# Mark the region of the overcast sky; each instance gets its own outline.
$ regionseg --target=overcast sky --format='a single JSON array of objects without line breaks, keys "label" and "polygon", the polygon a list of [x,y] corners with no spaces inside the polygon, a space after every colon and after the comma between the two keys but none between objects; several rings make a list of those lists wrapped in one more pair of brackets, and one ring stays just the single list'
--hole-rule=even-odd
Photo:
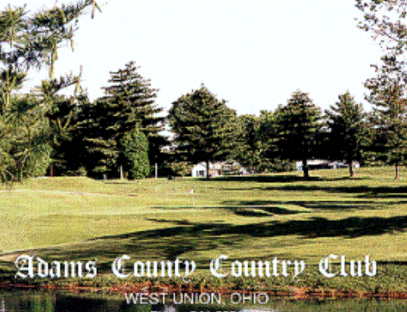
[{"label": "overcast sky", "polygon": [[[182,95],[199,88],[202,83],[220,99],[228,100],[228,105],[240,114],[258,114],[262,110],[274,110],[278,104],[285,104],[296,89],[309,93],[315,104],[325,109],[337,101],[338,95],[349,90],[356,100],[365,104],[363,82],[375,74],[369,64],[379,63],[382,51],[368,33],[358,29],[355,17],[360,16],[353,0],[318,1],[314,0],[292,1],[156,1],[112,0],[103,6],[103,13],[97,14],[93,20],[87,15],[80,19],[79,30],[75,39],[75,53],[66,46],[59,51],[60,60],[56,63],[56,73],[79,72],[79,66],[83,65],[83,86],[87,88],[90,98],[94,99],[104,94],[100,87],[108,86],[109,72],[123,68],[127,62],[134,61],[141,67],[139,71],[142,76],[150,79],[153,87],[159,89],[157,100],[158,105],[168,110],[173,102]],[[2,8],[9,3],[16,5],[28,3],[31,10],[40,7],[52,7],[56,0],[42,1],[2,1]],[[46,69],[43,73],[32,72],[30,84],[37,84],[40,77],[46,77]]]}]

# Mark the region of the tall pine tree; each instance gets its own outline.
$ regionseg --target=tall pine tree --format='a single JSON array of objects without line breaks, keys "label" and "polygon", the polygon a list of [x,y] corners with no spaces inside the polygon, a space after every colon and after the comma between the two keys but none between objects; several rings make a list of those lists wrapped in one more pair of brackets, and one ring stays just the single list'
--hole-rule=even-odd
[{"label": "tall pine tree", "polygon": [[82,139],[86,157],[82,157],[82,162],[86,169],[89,176],[100,178],[104,176],[115,177],[117,176],[117,159],[119,156],[118,145],[115,138],[114,133],[110,128],[111,126],[109,119],[107,117],[110,113],[108,105],[104,102],[96,102],[98,101],[92,103],[88,102],[83,103],[78,118],[79,122],[78,123],[79,135]]},{"label": "tall pine tree", "polygon": [[364,112],[361,104],[357,104],[352,96],[347,92],[339,96],[339,102],[336,102],[334,106],[330,106],[330,110],[326,112],[328,126],[330,131],[329,135],[331,151],[330,156],[336,159],[345,159],[349,167],[350,176],[354,177],[353,160],[361,160],[363,147],[362,145],[366,138],[367,132],[365,120],[366,116]]},{"label": "tall pine tree", "polygon": [[140,131],[147,137],[149,149],[149,156],[150,162],[157,161],[160,155],[160,150],[162,146],[166,144],[166,140],[159,132],[163,130],[162,122],[165,118],[156,116],[163,110],[155,104],[157,90],[151,88],[151,84],[149,79],[145,79],[137,72],[138,68],[133,61],[125,64],[125,68],[110,73],[111,77],[109,81],[110,86],[103,88],[106,95],[96,101],[97,104],[91,110],[93,111],[89,117],[94,120],[95,124],[93,134],[86,138],[90,144],[90,150],[98,154],[99,164],[96,171],[103,172],[109,172],[112,177],[120,172],[123,165],[122,149],[120,147],[120,142],[126,134],[137,128]]},{"label": "tall pine tree", "polygon": [[52,138],[51,144],[52,150],[51,156],[52,160],[50,171],[54,175],[76,175],[78,174],[85,175],[85,165],[88,160],[88,155],[86,150],[86,146],[82,133],[86,132],[83,128],[83,120],[84,112],[89,104],[89,100],[86,94],[79,95],[70,97],[60,96],[55,97],[51,106],[46,115],[49,120]]},{"label": "tall pine tree", "polygon": [[[53,8],[40,10],[33,14],[28,12],[25,7],[14,7],[10,5],[0,11],[0,142],[0,175],[3,181],[10,181],[44,173],[50,161],[52,131],[45,115],[52,105],[53,97],[57,92],[73,84],[79,84],[79,76],[67,75],[58,79],[53,79],[54,65],[58,57],[58,47],[67,42],[73,43],[73,39],[76,32],[79,17],[84,14],[87,7],[99,8],[95,0],[85,0],[66,5],[55,4]],[[50,79],[42,81],[40,89],[44,90],[41,95],[23,94],[19,88],[23,87],[28,73],[32,68],[41,69],[44,65],[48,66]]]},{"label": "tall pine tree", "polygon": [[236,140],[236,145],[233,151],[233,158],[238,161],[241,165],[250,169],[251,170],[258,170],[261,164],[260,145],[261,144],[259,134],[260,122],[260,118],[256,116],[252,115],[241,115],[237,117]]},{"label": "tall pine tree", "polygon": [[305,179],[309,177],[308,159],[313,156],[317,145],[317,137],[321,127],[321,116],[320,109],[314,105],[307,93],[297,90],[288,101],[288,105],[279,107],[278,118],[277,123],[279,132],[278,135],[279,136],[277,144],[282,157],[293,160],[301,160]]},{"label": "tall pine tree", "polygon": [[176,149],[180,156],[192,162],[197,163],[202,161],[206,162],[207,178],[210,179],[209,170],[209,163],[220,159],[224,159],[231,151],[234,144],[234,125],[236,114],[233,110],[227,107],[225,100],[219,101],[214,96],[203,84],[200,89],[182,96],[172,104],[168,117],[172,131],[175,135],[174,141]]},{"label": "tall pine tree", "polygon": [[368,101],[374,106],[374,116],[376,131],[376,142],[381,144],[388,156],[387,162],[395,165],[395,179],[399,179],[399,168],[401,164],[405,163],[407,156],[407,100],[406,96],[407,76],[404,70],[405,65],[400,51],[396,53],[391,53],[382,57],[383,65],[376,67],[377,76],[366,81],[365,87],[369,89],[370,93],[367,97]]}]

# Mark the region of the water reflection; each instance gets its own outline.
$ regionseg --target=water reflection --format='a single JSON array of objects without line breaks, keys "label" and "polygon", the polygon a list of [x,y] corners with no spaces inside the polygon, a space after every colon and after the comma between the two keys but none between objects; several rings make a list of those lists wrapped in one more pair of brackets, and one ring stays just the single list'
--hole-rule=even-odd
[{"label": "water reflection", "polygon": [[311,301],[289,300],[272,300],[267,305],[257,306],[242,306],[182,305],[170,304],[166,305],[160,304],[153,305],[149,304],[128,304],[125,299],[118,295],[113,298],[107,298],[106,296],[92,295],[93,297],[68,294],[55,293],[29,292],[0,292],[0,312],[80,312],[84,311],[89,312],[159,312],[229,312],[233,311],[238,312],[274,312],[341,311],[373,311],[407,311],[407,301],[403,300],[378,301],[376,300],[358,300],[354,299],[342,300],[315,300]]}]

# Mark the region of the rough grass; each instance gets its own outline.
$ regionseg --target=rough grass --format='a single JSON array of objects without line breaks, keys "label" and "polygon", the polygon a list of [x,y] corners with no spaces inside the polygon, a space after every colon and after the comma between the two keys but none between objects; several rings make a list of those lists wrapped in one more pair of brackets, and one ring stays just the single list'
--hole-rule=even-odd
[{"label": "rough grass", "polygon": [[[228,255],[232,260],[281,258],[294,260],[301,259],[314,266],[321,258],[330,254],[345,255],[349,260],[363,259],[367,255],[380,262],[381,269],[403,272],[407,257],[407,188],[406,181],[393,181],[393,167],[359,169],[355,178],[349,179],[347,169],[311,171],[313,178],[305,180],[297,173],[221,178],[208,181],[191,179],[147,179],[140,182],[96,181],[85,178],[37,178],[13,186],[12,190],[3,189],[0,195],[0,249],[5,255],[17,250],[37,248],[36,254],[52,260],[68,260],[98,258],[102,271],[108,272],[110,264],[115,257],[128,253],[133,259],[147,260],[184,258],[196,261],[202,270],[212,259],[222,254]],[[188,193],[191,188],[195,190],[193,196]],[[402,282],[398,289],[407,284]]]}]

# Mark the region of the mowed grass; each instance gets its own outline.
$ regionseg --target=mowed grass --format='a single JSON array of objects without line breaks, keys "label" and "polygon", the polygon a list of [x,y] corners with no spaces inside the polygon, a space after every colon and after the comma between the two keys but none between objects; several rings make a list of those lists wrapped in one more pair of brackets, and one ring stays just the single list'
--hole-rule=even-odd
[{"label": "mowed grass", "polygon": [[356,178],[349,179],[347,170],[327,170],[311,171],[312,179],[304,180],[300,172],[214,179],[209,181],[186,178],[173,180],[161,179],[147,179],[140,182],[98,181],[80,177],[60,178],[36,178],[13,186],[12,190],[3,189],[0,194],[0,250],[3,255],[27,249],[36,249],[36,254],[54,260],[68,260],[96,258],[108,268],[114,258],[127,253],[134,259],[146,260],[179,258],[194,260],[202,267],[208,265],[211,259],[222,254],[228,255],[231,260],[284,258],[293,260],[301,259],[310,264],[317,264],[321,258],[331,254],[344,255],[350,260],[363,259],[367,255],[374,260],[389,262],[407,261],[407,180],[394,181],[392,167],[358,169]]}]

